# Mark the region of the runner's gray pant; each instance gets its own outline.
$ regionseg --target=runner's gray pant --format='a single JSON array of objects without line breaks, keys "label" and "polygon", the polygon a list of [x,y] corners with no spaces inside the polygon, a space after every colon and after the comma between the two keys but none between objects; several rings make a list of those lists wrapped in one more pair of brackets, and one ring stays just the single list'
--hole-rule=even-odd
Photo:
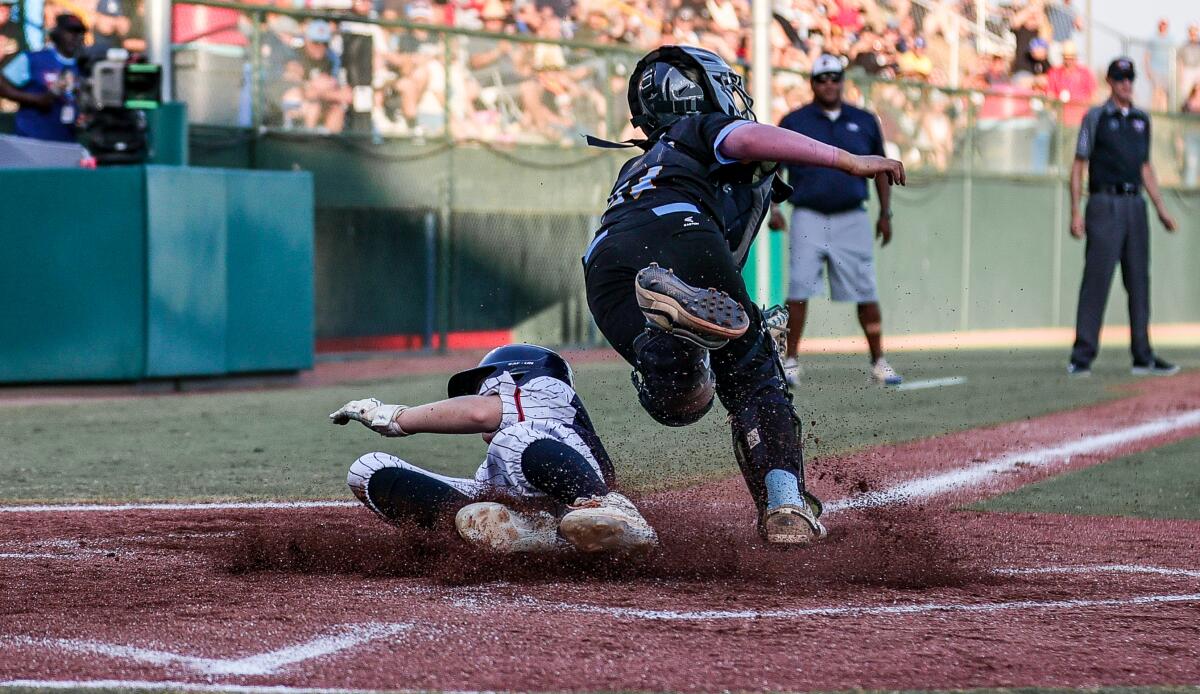
[{"label": "runner's gray pant", "polygon": [[1076,337],[1071,358],[1072,362],[1087,365],[1093,361],[1098,351],[1100,330],[1115,268],[1120,263],[1123,282],[1128,296],[1128,309],[1131,332],[1131,350],[1134,364],[1146,364],[1153,360],[1148,334],[1150,309],[1149,298],[1149,235],[1146,203],[1140,195],[1117,195],[1097,193],[1090,196],[1085,211],[1086,244],[1085,265],[1077,310]]}]

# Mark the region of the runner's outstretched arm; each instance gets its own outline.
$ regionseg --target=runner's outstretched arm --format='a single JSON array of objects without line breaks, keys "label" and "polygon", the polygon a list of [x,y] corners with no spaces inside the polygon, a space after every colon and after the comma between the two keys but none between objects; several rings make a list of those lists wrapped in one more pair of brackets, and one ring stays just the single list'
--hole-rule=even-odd
[{"label": "runner's outstretched arm", "polygon": [[903,164],[899,161],[877,156],[856,155],[789,130],[773,126],[755,123],[748,123],[731,131],[719,145],[720,154],[727,158],[742,161],[771,161],[789,164],[815,165],[838,169],[857,176],[868,177],[883,176],[889,184],[904,185],[906,179]]}]

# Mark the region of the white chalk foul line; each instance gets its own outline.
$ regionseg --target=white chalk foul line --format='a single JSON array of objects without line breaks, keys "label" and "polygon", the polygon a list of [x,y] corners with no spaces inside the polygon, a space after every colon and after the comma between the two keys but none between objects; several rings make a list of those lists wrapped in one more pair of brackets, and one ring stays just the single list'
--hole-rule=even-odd
[{"label": "white chalk foul line", "polygon": [[912,381],[906,381],[896,386],[896,390],[904,391],[925,389],[960,385],[967,382],[967,377],[957,376],[950,377]]},{"label": "white chalk foul line", "polygon": [[289,502],[218,502],[174,503],[168,502],[152,503],[100,504],[64,504],[12,505],[0,506],[0,513],[36,513],[53,512],[57,513],[90,512],[163,511],[291,509],[356,507],[360,503],[349,501],[291,501]]},{"label": "white chalk foul line", "polygon": [[1184,594],[1144,595],[1127,598],[1097,599],[1081,599],[1046,601],[1032,600],[970,604],[938,603],[923,603],[903,605],[863,606],[846,606],[768,610],[666,610],[580,605],[561,603],[553,605],[554,609],[584,613],[602,614],[613,617],[646,620],[675,621],[757,619],[791,619],[807,617],[847,617],[913,615],[928,613],[985,613],[1015,610],[1046,610],[1136,606],[1169,603],[1200,603],[1200,593]]},{"label": "white chalk foul line", "polygon": [[1062,574],[1147,574],[1196,578],[1200,578],[1200,570],[1181,569],[1144,565],[1091,565],[1087,566],[1046,567],[997,569],[992,572],[1001,575],[1011,575],[1015,576],[1024,575]]},{"label": "white chalk foul line", "polygon": [[1149,421],[1142,424],[1049,447],[1006,454],[988,461],[901,483],[882,491],[863,494],[825,504],[825,512],[833,512],[848,509],[876,507],[932,497],[958,489],[973,488],[981,485],[997,474],[1025,467],[1042,467],[1067,461],[1073,456],[1109,451],[1123,445],[1183,429],[1200,426],[1200,410],[1190,410],[1180,414]]},{"label": "white chalk foul line", "polygon": [[[0,681],[0,688],[66,689],[70,690],[87,689],[103,689],[202,692],[228,692],[232,694],[363,694],[380,690],[369,690],[334,688],[297,687],[282,685],[259,685],[211,684],[177,681],[120,680],[116,679],[94,680],[46,680],[20,679],[18,680]],[[471,692],[445,692],[442,694],[476,694]],[[408,692],[412,690],[387,690],[395,692]]]},{"label": "white chalk foul line", "polygon": [[162,666],[181,666],[203,675],[268,675],[295,664],[324,657],[381,638],[398,635],[412,627],[406,623],[369,623],[344,625],[330,633],[296,645],[241,658],[205,658],[166,651],[86,640],[19,637],[0,638],[0,645],[29,646],[51,648],[78,653],[92,654]]}]

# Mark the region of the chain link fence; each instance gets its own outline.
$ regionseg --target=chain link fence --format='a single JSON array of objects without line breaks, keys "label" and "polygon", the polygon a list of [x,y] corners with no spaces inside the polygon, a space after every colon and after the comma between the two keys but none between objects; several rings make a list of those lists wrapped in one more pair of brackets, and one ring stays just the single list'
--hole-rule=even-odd
[{"label": "chain link fence", "polygon": [[[586,308],[578,259],[594,230],[610,185],[627,153],[585,148],[584,133],[617,140],[633,137],[625,101],[626,79],[639,54],[631,50],[376,20],[353,16],[202,0],[188,5],[220,13],[212,28],[175,47],[176,95],[189,103],[193,164],[313,171],[317,185],[317,338],[391,337],[387,344],[421,347],[454,344],[448,335],[513,329],[516,337],[553,344],[598,344],[599,337]],[[1080,104],[1066,105],[1021,83],[991,92],[940,89],[923,84],[872,80],[851,71],[846,86],[847,100],[879,114],[889,154],[904,161],[916,183],[897,200],[900,208],[931,195],[941,200],[943,228],[924,230],[922,264],[937,258],[947,231],[957,244],[975,227],[995,227],[992,200],[1012,200],[1017,188],[1036,199],[1030,214],[1052,220],[1062,216],[1063,180],[1072,160]],[[1154,130],[1154,160],[1164,185],[1177,189],[1200,185],[1200,118],[1158,114]],[[965,294],[960,282],[979,272],[966,245],[936,275],[953,282],[930,289],[954,316],[927,316],[927,330],[991,325],[988,312]],[[779,69],[773,73],[771,111],[778,116],[812,99],[806,75]],[[1058,271],[1045,281],[1055,288],[1053,321],[1060,319]],[[1191,202],[1195,196],[1178,191],[1177,199]]]}]

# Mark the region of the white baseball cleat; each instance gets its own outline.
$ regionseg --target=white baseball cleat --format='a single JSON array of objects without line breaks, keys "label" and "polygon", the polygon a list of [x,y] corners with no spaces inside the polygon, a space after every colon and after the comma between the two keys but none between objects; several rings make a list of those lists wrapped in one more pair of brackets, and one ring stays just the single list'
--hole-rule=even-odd
[{"label": "white baseball cleat", "polygon": [[898,385],[902,383],[903,379],[884,358],[880,357],[873,365],[871,371],[871,379],[876,383],[883,385]]},{"label": "white baseball cleat", "polygon": [[785,378],[789,386],[796,386],[803,375],[803,368],[799,363],[795,357],[789,357],[784,362],[783,366]]},{"label": "white baseball cleat", "polygon": [[529,552],[538,553],[551,552],[564,547],[557,535],[558,523],[554,516],[545,512],[526,513],[513,510],[502,504],[493,502],[476,502],[459,509],[455,519],[456,527],[461,537],[470,544],[499,553],[514,553]]},{"label": "white baseball cleat", "polygon": [[559,531],[564,538],[582,552],[637,552],[648,551],[657,545],[657,535],[630,500],[621,494],[612,491],[604,496],[580,497],[559,523]]},{"label": "white baseball cleat", "polygon": [[807,544],[826,536],[827,532],[817,515],[806,502],[802,505],[785,504],[764,512],[760,518],[758,528],[761,537],[769,544]]}]

